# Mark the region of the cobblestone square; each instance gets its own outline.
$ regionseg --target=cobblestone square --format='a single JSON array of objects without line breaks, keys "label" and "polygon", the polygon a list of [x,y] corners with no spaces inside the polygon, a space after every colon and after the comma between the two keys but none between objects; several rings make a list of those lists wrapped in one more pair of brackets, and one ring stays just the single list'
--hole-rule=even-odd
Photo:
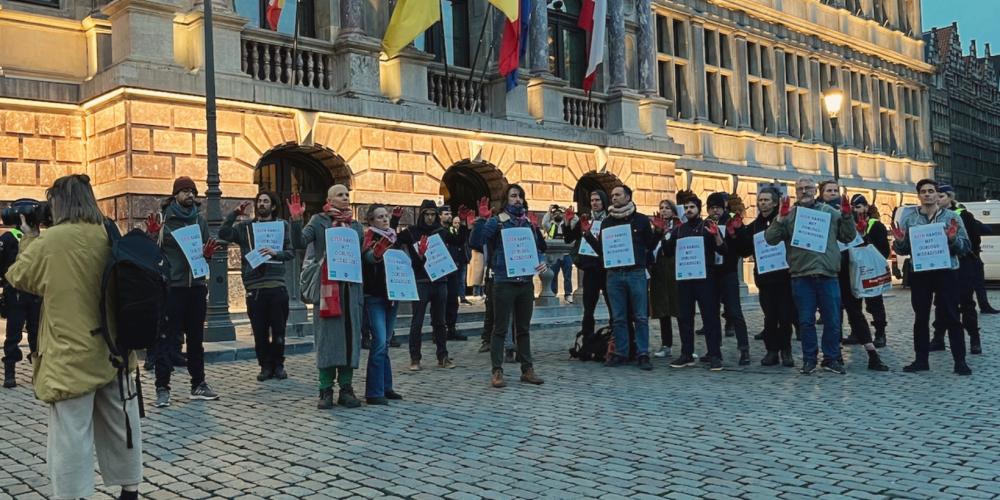
[{"label": "cobblestone square", "polygon": [[[476,353],[478,341],[448,344],[459,368],[406,371],[406,348],[392,350],[396,390],[406,398],[392,405],[323,411],[315,409],[317,391],[313,354],[296,354],[288,359],[289,380],[259,383],[254,360],[208,364],[208,380],[223,396],[216,402],[191,402],[185,398],[186,372],[175,373],[173,406],[161,410],[148,406],[154,392],[151,374],[143,379],[148,415],[142,422],[146,480],[140,491],[147,498],[520,498],[988,498],[1000,496],[999,340],[997,316],[982,316],[984,355],[970,357],[973,377],[956,377],[948,352],[931,353],[931,372],[911,376],[900,371],[912,358],[910,293],[896,288],[886,300],[889,317],[889,346],[881,351],[891,373],[868,372],[862,346],[845,346],[846,376],[819,372],[807,377],[787,368],[759,366],[764,344],[752,342],[753,365],[737,368],[735,338],[724,338],[725,370],[718,374],[701,367],[672,369],[660,358],[650,374],[630,366],[612,369],[567,358],[575,329],[547,330],[533,336],[537,371],[547,382],[537,387],[516,383],[517,367],[506,370],[513,383],[503,391],[488,387],[488,355]],[[17,389],[0,391],[0,497],[24,499],[46,496],[50,491],[45,463],[47,408],[30,393],[28,365],[20,365]],[[759,308],[745,305],[751,335],[762,328]],[[355,377],[355,391],[363,395],[364,368]],[[653,328],[651,344],[659,347],[658,330]],[[102,498],[118,492],[99,486]]]}]

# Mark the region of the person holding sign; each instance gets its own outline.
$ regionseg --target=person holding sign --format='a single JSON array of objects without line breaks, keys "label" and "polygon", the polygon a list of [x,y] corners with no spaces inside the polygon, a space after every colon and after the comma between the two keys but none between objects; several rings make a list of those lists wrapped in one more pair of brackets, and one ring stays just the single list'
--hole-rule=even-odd
[{"label": "person holding sign", "polygon": [[[931,307],[936,297],[940,326],[948,331],[955,373],[959,375],[971,375],[972,371],[966,362],[966,353],[963,329],[958,310],[960,258],[973,250],[961,218],[955,212],[939,207],[938,183],[931,179],[922,179],[915,185],[921,204],[919,208],[903,217],[898,226],[893,224],[893,246],[897,255],[910,255],[914,261],[914,269],[910,278],[911,298],[914,314],[913,334],[916,357],[913,363],[904,367],[903,372],[912,373],[929,370],[930,333],[928,325]],[[925,270],[919,269],[918,259],[933,263],[943,257],[947,258],[947,266]],[[940,242],[941,231],[945,236],[944,244]]]},{"label": "person holding sign", "polygon": [[187,368],[191,378],[190,399],[215,400],[220,396],[205,382],[204,357],[204,327],[207,310],[207,262],[221,246],[209,237],[207,223],[196,202],[197,188],[191,178],[181,176],[174,181],[172,195],[162,203],[162,212],[159,218],[152,214],[147,219],[147,232],[156,239],[170,266],[171,273],[166,308],[166,324],[149,356],[154,359],[156,396],[155,407],[162,408],[170,405],[170,380],[175,358],[180,357],[181,336],[186,336]]},{"label": "person holding sign", "polygon": [[469,234],[469,230],[466,224],[467,210],[464,206],[460,206],[456,215],[453,215],[451,208],[447,204],[439,208],[441,224],[444,230],[440,233],[452,261],[456,264],[457,271],[447,274],[447,291],[445,320],[447,333],[447,340],[454,341],[466,341],[467,337],[459,333],[456,328],[460,298],[464,296],[466,271],[465,267],[468,262],[466,247]]},{"label": "person holding sign", "polygon": [[363,234],[363,226],[353,219],[348,188],[341,184],[330,186],[327,193],[327,202],[322,213],[315,214],[303,229],[301,235],[292,234],[296,248],[304,248],[312,243],[314,258],[322,262],[319,272],[320,288],[319,298],[313,309],[313,328],[319,383],[318,409],[329,409],[333,407],[333,388],[336,383],[340,390],[336,403],[347,408],[358,408],[362,405],[355,395],[353,387],[353,375],[360,362],[362,317],[364,300],[362,283],[330,279],[328,271],[327,257],[328,250],[326,233],[329,228],[348,228],[356,233],[359,253]]},{"label": "person holding sign", "polygon": [[[944,209],[950,210],[959,216],[968,234],[972,251],[959,258],[960,265],[958,270],[959,284],[959,313],[963,327],[969,336],[970,354],[982,354],[978,317],[974,300],[975,288],[979,280],[979,271],[982,267],[982,262],[979,257],[981,242],[980,224],[970,212],[956,202],[954,190],[951,185],[943,184],[939,187],[939,205]],[[944,334],[936,307],[933,336],[930,345],[930,351],[945,350]]]},{"label": "person holding sign", "polygon": [[[430,305],[430,311],[433,336],[439,368],[451,369],[456,367],[449,357],[447,346],[446,320],[448,293],[448,277],[451,273],[431,280],[426,267],[429,238],[434,236],[443,237],[447,232],[441,223],[439,212],[435,201],[424,199],[418,210],[416,224],[399,231],[398,236],[400,244],[410,256],[419,294],[419,300],[413,303],[409,335],[410,371],[421,371],[421,354],[422,332],[427,306]],[[389,225],[394,229],[398,227],[400,215],[394,212]]]},{"label": "person holding sign", "polygon": [[632,191],[628,186],[622,185],[614,188],[611,193],[612,205],[602,226],[600,237],[595,237],[590,231],[590,221],[581,221],[581,230],[587,241],[602,258],[607,272],[607,292],[610,297],[612,325],[615,342],[615,353],[607,359],[604,366],[613,367],[624,365],[629,360],[629,321],[634,327],[638,367],[643,370],[652,370],[649,353],[648,303],[647,265],[652,261],[651,251],[657,242],[649,218],[638,212],[632,198]]},{"label": "person holding sign", "polygon": [[[816,195],[817,189],[815,180],[809,177],[802,177],[796,183],[797,204],[793,208],[788,197],[783,197],[776,220],[765,231],[765,242],[770,245],[785,244],[798,316],[803,358],[801,374],[811,374],[816,370],[819,347],[817,343],[816,312],[818,307],[823,321],[822,348],[824,369],[836,373],[845,374],[843,364],[840,360],[841,296],[837,278],[841,267],[840,252],[837,242],[848,243],[855,238],[856,232],[849,205],[844,213],[824,203],[817,203]],[[816,213],[830,221],[823,232],[818,235],[822,244],[819,249],[811,249],[795,243],[797,237],[796,223],[801,211],[816,219]]]},{"label": "person holding sign", "polygon": [[[862,309],[863,301],[854,296],[851,290],[850,261],[850,254],[849,249],[854,246],[853,243],[863,242],[856,229],[856,221],[854,221],[855,229],[855,235],[851,244],[842,246],[841,255],[841,266],[838,276],[842,308],[847,314],[848,322],[851,328],[851,334],[841,343],[849,345],[856,344],[864,345],[868,358],[868,369],[874,371],[889,371],[888,367],[882,362],[874,344],[872,334]],[[839,184],[831,179],[820,183],[820,196],[823,203],[841,210],[843,216],[849,215],[853,217],[854,213],[846,198],[841,196]]]},{"label": "person holding sign", "polygon": [[675,260],[672,256],[668,256],[665,247],[666,239],[674,228],[682,224],[677,216],[677,207],[671,200],[665,199],[660,201],[658,214],[651,220],[657,240],[657,244],[653,251],[653,262],[649,268],[650,277],[649,286],[650,317],[659,320],[661,343],[661,348],[654,353],[654,357],[665,358],[670,356],[673,343],[672,318],[678,316],[678,304],[675,268]]},{"label": "person holding sign", "polygon": [[573,261],[582,274],[583,300],[584,309],[581,328],[584,338],[588,338],[595,333],[595,312],[598,301],[602,294],[608,311],[612,311],[606,288],[606,272],[603,267],[601,260],[582,236],[581,223],[585,218],[591,222],[591,230],[599,233],[600,226],[606,218],[608,203],[608,195],[602,190],[598,189],[590,193],[590,210],[589,214],[576,215],[572,205],[567,208],[563,223],[563,236],[564,242],[574,246],[570,254]]},{"label": "person holding sign", "polygon": [[[389,342],[393,335],[398,305],[398,300],[391,298],[387,283],[386,268],[384,257],[388,250],[401,247],[395,230],[390,227],[390,217],[387,208],[379,203],[369,207],[366,216],[368,226],[362,247],[364,284],[365,310],[372,333],[372,338],[367,365],[365,396],[368,405],[387,405],[389,400],[401,400],[402,396],[393,390],[392,371],[389,356]],[[408,267],[405,271],[409,272],[412,280],[412,272]]]},{"label": "person holding sign", "polygon": [[[536,385],[541,385],[544,381],[535,374],[531,352],[529,330],[533,311],[534,297],[533,275],[546,271],[543,239],[528,217],[524,190],[518,184],[510,184],[505,192],[504,207],[498,215],[476,222],[470,238],[470,246],[484,248],[493,277],[493,331],[490,350],[492,367],[491,384],[494,388],[506,387],[503,375],[504,349],[505,338],[513,315],[514,323],[514,333],[517,357],[521,364],[521,382]],[[527,257],[534,257],[536,264],[532,274],[518,274],[508,273],[508,262],[513,260],[522,261]],[[507,232],[516,233],[528,229],[528,245],[518,245],[516,249]],[[488,200],[480,200],[479,213],[481,217],[489,213]]]},{"label": "person holding sign", "polygon": [[[719,296],[719,302],[724,308],[723,316],[725,320],[724,336],[735,336],[740,354],[738,364],[742,366],[750,365],[749,340],[746,322],[740,301],[739,282],[739,274],[742,270],[742,265],[730,241],[727,241],[726,252],[716,252],[714,263],[718,272],[712,274],[716,281],[715,288]],[[731,238],[736,229],[743,227],[742,212],[729,211],[730,197],[726,192],[717,192],[709,195],[706,201],[708,216],[715,224],[726,229],[724,238]],[[734,195],[734,198],[742,208],[742,201]]]},{"label": "person holding sign", "polygon": [[[695,304],[697,303],[704,327],[710,370],[722,371],[720,303],[712,274],[719,271],[711,265],[717,252],[725,252],[726,244],[719,228],[713,221],[701,219],[702,201],[690,191],[681,201],[686,221],[672,230],[666,237],[664,244],[666,255],[676,259],[676,271],[682,279],[678,279],[678,322],[682,353],[669,364],[675,368],[694,366],[697,362],[694,353],[695,334],[694,329]],[[678,254],[678,242],[681,238],[687,241],[701,240],[702,251],[696,254]],[[701,269],[700,277],[691,279],[680,276],[683,267]]]},{"label": "person holding sign", "polygon": [[794,317],[794,304],[791,287],[791,278],[786,257],[785,245],[768,245],[764,239],[764,233],[775,220],[778,214],[777,208],[782,194],[775,187],[764,187],[757,196],[757,217],[750,225],[739,227],[727,226],[727,233],[731,233],[728,240],[738,255],[745,258],[754,257],[754,281],[759,290],[758,299],[764,318],[764,342],[767,353],[760,362],[762,366],[774,366],[780,363],[786,367],[794,367],[791,343]]},{"label": "person holding sign", "polygon": [[[219,237],[224,240],[239,245],[242,258],[242,279],[246,293],[247,314],[250,320],[260,372],[256,380],[263,381],[273,378],[282,380],[288,377],[284,367],[285,329],[289,313],[289,297],[285,283],[285,263],[294,259],[290,241],[290,234],[301,231],[304,206],[296,193],[288,204],[292,223],[277,218],[280,200],[274,193],[263,191],[258,194],[253,202],[255,218],[247,221],[236,222],[237,218],[245,215],[252,202],[248,201],[243,202],[227,216],[219,230]],[[262,228],[281,242],[279,247],[265,246],[258,237]]]},{"label": "person holding sign", "polygon": [[[871,245],[888,260],[890,252],[887,227],[879,219],[879,213],[877,207],[869,204],[866,198],[860,194],[855,194],[850,200],[855,214],[857,230],[862,237],[865,245]],[[880,294],[875,297],[868,297],[864,299],[865,308],[872,317],[872,324],[875,328],[874,339],[874,344],[876,348],[886,347],[886,334],[887,320],[883,298]]]}]

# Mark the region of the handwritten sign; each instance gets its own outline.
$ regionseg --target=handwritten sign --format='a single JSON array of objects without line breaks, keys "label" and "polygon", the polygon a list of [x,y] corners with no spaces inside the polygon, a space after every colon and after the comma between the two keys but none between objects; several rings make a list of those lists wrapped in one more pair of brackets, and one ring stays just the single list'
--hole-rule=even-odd
[{"label": "handwritten sign", "polygon": [[383,256],[386,278],[386,286],[389,300],[396,301],[417,301],[419,297],[411,261],[409,257],[404,251],[396,249],[389,249]]},{"label": "handwritten sign", "polygon": [[683,280],[688,280],[705,279],[707,275],[705,257],[704,238],[700,236],[692,236],[678,239],[676,245],[675,276],[678,281]]},{"label": "handwritten sign", "polygon": [[635,259],[632,236],[631,235],[631,225],[627,224],[623,224],[602,230],[602,236],[603,262],[606,269],[631,266],[635,264]]},{"label": "handwritten sign", "polygon": [[797,207],[791,246],[819,253],[825,253],[827,246],[831,217],[829,213],[807,208]]},{"label": "handwritten sign", "polygon": [[842,252],[848,249],[856,247],[864,244],[864,240],[859,232],[851,242],[845,244],[838,241],[837,243],[840,251]]},{"label": "handwritten sign", "polygon": [[508,277],[531,276],[535,274],[535,268],[539,265],[537,249],[533,229],[529,227],[520,227],[516,228],[501,229],[501,236],[507,273]]},{"label": "handwritten sign", "polygon": [[754,253],[758,274],[762,274],[790,268],[787,262],[786,249],[784,244],[771,245],[766,242],[764,235],[764,230],[754,234]]},{"label": "handwritten sign", "polygon": [[335,227],[326,229],[325,234],[327,268],[328,272],[328,279],[332,280],[358,283],[362,283],[360,244],[357,232],[349,227]]},{"label": "handwritten sign", "polygon": [[252,269],[256,269],[258,267],[271,259],[271,257],[262,253],[260,249],[251,249],[245,256],[245,258]]},{"label": "handwritten sign", "polygon": [[[591,245],[590,245],[585,238],[581,237],[581,242],[579,250],[579,254],[593,257],[597,257],[598,255]],[[600,234],[600,230],[602,221],[593,221],[591,229],[591,234],[596,238]]]},{"label": "handwritten sign", "polygon": [[435,281],[457,270],[457,266],[441,237],[440,234],[434,234],[428,238],[428,246],[424,256],[425,258],[425,268],[431,281]]},{"label": "handwritten sign", "polygon": [[913,272],[921,272],[940,269],[951,269],[951,259],[943,223],[928,224],[909,227],[908,236],[910,242]]},{"label": "handwritten sign", "polygon": [[200,227],[198,224],[193,224],[171,231],[172,235],[180,247],[191,269],[192,277],[196,279],[208,276],[209,272],[209,266],[203,254],[203,247],[204,243],[202,239]]}]

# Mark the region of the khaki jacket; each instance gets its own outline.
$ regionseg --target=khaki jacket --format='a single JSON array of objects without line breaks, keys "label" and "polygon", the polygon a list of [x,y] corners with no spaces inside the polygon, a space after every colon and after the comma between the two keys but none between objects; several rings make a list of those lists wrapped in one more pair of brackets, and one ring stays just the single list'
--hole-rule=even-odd
[{"label": "khaki jacket", "polygon": [[[103,225],[63,223],[48,229],[38,237],[25,236],[20,245],[20,254],[5,276],[15,288],[40,296],[43,300],[38,341],[38,351],[33,362],[33,382],[36,398],[48,403],[71,399],[90,393],[114,380],[117,372],[109,360],[110,353],[103,336],[91,333],[100,326],[101,281],[104,269],[110,257],[110,245]],[[114,333],[114,318],[109,318],[110,327]],[[133,354],[129,365],[134,367],[135,359]]]}]

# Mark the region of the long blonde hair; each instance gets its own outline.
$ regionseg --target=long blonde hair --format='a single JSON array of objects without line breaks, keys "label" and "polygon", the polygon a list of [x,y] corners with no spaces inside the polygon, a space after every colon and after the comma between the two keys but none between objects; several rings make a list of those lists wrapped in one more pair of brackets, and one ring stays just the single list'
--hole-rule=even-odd
[{"label": "long blonde hair", "polygon": [[98,207],[94,193],[90,183],[90,178],[85,174],[73,174],[56,179],[52,186],[46,190],[46,197],[51,206],[53,224],[57,225],[65,222],[72,223],[80,223],[101,224],[105,221],[105,216]]}]

